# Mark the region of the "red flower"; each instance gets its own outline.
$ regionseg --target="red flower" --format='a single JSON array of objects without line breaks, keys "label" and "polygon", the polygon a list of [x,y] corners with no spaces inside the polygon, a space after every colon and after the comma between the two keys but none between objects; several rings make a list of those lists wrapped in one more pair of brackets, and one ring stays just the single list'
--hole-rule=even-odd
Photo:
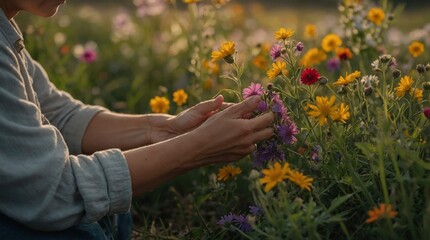
[{"label": "red flower", "polygon": [[316,69],[312,68],[308,68],[304,70],[303,71],[301,75],[301,83],[306,85],[310,85],[315,84],[318,80],[320,76],[320,74]]},{"label": "red flower", "polygon": [[430,119],[430,108],[428,107],[426,108],[424,108],[423,112],[427,119]]}]

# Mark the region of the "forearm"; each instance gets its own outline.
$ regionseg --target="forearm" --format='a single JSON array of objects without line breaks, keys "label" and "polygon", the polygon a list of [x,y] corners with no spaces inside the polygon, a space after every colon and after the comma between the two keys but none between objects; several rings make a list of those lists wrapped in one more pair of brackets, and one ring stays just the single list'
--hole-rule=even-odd
[{"label": "forearm", "polygon": [[90,122],[85,132],[82,143],[82,148],[84,153],[89,154],[101,150],[112,148],[119,148],[123,150],[131,149],[154,143],[153,136],[156,132],[165,130],[166,132],[168,119],[172,116],[163,114],[154,114],[138,115],[122,114],[105,111],[97,114]]},{"label": "forearm", "polygon": [[207,164],[203,162],[204,160],[197,143],[201,143],[201,139],[197,137],[194,132],[190,132],[165,141],[131,150],[123,152],[127,162],[131,177],[133,191],[133,195],[138,195],[151,190],[163,183],[192,169]]}]

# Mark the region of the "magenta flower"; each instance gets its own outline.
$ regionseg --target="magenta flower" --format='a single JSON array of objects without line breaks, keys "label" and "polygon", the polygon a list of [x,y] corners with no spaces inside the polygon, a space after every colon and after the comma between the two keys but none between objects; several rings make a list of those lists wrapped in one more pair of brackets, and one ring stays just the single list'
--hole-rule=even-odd
[{"label": "magenta flower", "polygon": [[282,55],[282,47],[283,46],[276,44],[272,46],[270,53],[271,57],[273,61],[275,60]]},{"label": "magenta flower", "polygon": [[430,119],[430,107],[425,107],[427,108],[424,108],[423,112],[427,119]]},{"label": "magenta flower", "polygon": [[255,95],[259,95],[263,94],[263,89],[261,84],[257,83],[256,84],[252,82],[250,86],[244,89],[243,90],[242,94],[244,99],[246,99],[250,97]]},{"label": "magenta flower", "polygon": [[297,140],[296,136],[299,132],[298,128],[297,128],[296,124],[290,121],[291,122],[287,122],[287,123],[277,127],[277,128],[279,135],[285,144],[292,144],[296,142],[297,142]]},{"label": "magenta flower", "polygon": [[85,48],[81,56],[80,55],[80,60],[86,63],[91,63],[96,61],[98,56],[96,50],[91,48]]},{"label": "magenta flower", "polygon": [[295,50],[298,52],[302,52],[304,49],[304,44],[302,42],[298,42],[295,47]]}]

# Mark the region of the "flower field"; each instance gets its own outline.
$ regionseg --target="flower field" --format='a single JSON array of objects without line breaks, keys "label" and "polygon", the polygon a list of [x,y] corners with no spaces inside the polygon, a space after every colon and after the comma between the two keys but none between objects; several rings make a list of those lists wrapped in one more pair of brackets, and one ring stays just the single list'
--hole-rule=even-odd
[{"label": "flower field", "polygon": [[134,226],[136,239],[425,239],[430,233],[430,23],[408,28],[406,14],[401,6],[388,1],[342,0],[325,15],[321,12],[291,19],[273,14],[259,4],[242,5],[229,0],[135,0],[129,8],[109,7],[102,11],[95,6],[66,6],[55,18],[42,20],[22,15],[17,20],[24,32],[27,50],[44,66],[53,82],[85,103],[102,105],[118,112],[175,114],[199,102],[221,94],[230,102],[237,102],[258,94],[263,100],[252,117],[271,111],[275,114],[274,137],[258,144],[252,155],[236,163],[210,166],[190,172],[133,201]]}]

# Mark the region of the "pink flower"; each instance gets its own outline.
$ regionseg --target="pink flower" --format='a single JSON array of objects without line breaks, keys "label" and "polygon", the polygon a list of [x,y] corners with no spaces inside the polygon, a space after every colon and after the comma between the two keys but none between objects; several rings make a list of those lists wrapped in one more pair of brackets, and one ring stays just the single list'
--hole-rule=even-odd
[{"label": "pink flower", "polygon": [[96,50],[92,48],[85,48],[81,56],[80,55],[80,60],[86,63],[91,63],[96,61],[98,56]]},{"label": "pink flower", "polygon": [[273,61],[275,60],[282,55],[282,47],[283,46],[276,44],[272,46],[270,53],[271,57]]},{"label": "pink flower", "polygon": [[252,82],[250,86],[244,89],[243,90],[242,94],[244,99],[248,98],[254,95],[259,95],[263,94],[263,89],[261,84],[257,83],[256,84]]}]

